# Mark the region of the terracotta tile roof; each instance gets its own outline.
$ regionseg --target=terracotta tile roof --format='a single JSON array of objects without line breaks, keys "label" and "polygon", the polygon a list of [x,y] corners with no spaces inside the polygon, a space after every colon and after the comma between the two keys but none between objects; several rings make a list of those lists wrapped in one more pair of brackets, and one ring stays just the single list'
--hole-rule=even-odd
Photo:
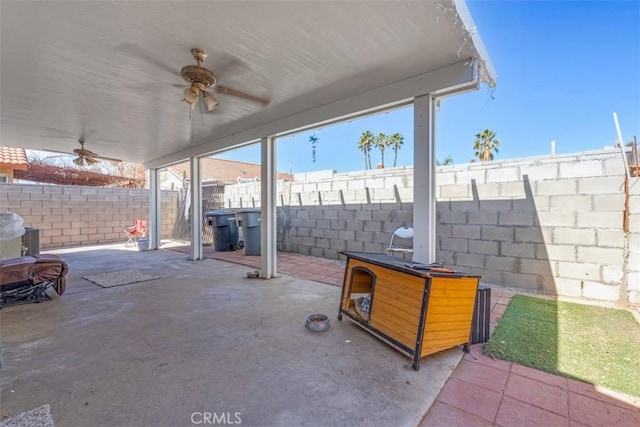
[{"label": "terracotta tile roof", "polygon": [[21,148],[16,148],[0,146],[0,166],[4,166],[16,170],[28,170],[28,163],[26,155],[25,150]]},{"label": "terracotta tile roof", "polygon": [[[251,179],[260,178],[261,174],[261,165],[252,163],[234,161],[224,159],[208,158],[204,158],[201,163],[202,173],[202,177],[203,181],[220,180],[227,182],[237,182],[238,178]],[[170,167],[178,176],[182,176],[183,171],[188,179],[190,172],[190,167],[188,162],[178,164]],[[292,181],[292,176],[285,173],[277,173],[277,179]]]}]

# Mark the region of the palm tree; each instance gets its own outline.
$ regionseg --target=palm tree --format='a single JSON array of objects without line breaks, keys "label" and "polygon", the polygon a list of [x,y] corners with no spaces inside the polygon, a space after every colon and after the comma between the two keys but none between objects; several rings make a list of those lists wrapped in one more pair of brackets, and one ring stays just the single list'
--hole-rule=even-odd
[{"label": "palm tree", "polygon": [[314,134],[312,135],[311,135],[309,139],[311,143],[312,147],[312,159],[315,164],[316,161],[316,145],[315,145],[318,141],[318,137]]},{"label": "palm tree", "polygon": [[359,140],[358,149],[364,153],[365,159],[365,169],[371,169],[371,165],[370,154],[372,148],[374,144],[374,136],[372,132],[367,130],[368,131],[363,132]]},{"label": "palm tree", "polygon": [[437,167],[438,166],[442,166],[453,165],[453,159],[451,155],[450,154],[443,160],[445,161],[440,161],[436,160]]},{"label": "palm tree", "polygon": [[496,132],[486,129],[480,133],[475,135],[474,147],[475,155],[479,160],[484,161],[490,161],[494,159],[494,152],[498,153],[498,148],[500,144],[499,140],[496,139]]},{"label": "palm tree", "polygon": [[375,138],[375,144],[380,151],[381,153],[381,164],[384,169],[384,152],[387,146],[389,146],[389,140],[386,134],[382,133],[379,133]]},{"label": "palm tree", "polygon": [[394,158],[393,167],[397,167],[397,161],[398,151],[401,147],[404,141],[404,137],[400,134],[399,133],[395,133],[391,135],[390,135],[388,139],[389,139],[389,146],[393,147],[394,151]]}]

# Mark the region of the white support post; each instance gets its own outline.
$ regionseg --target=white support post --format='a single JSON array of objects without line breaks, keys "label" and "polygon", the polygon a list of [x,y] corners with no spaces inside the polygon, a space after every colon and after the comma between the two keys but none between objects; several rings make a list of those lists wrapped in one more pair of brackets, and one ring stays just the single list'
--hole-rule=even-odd
[{"label": "white support post", "polygon": [[436,262],[436,168],[435,145],[435,119],[436,101],[430,94],[415,98],[414,103],[414,203],[413,210],[414,244],[413,261],[424,263]]},{"label": "white support post", "polygon": [[191,228],[192,232],[191,241],[191,260],[199,260],[203,259],[202,235],[202,190],[201,167],[201,162],[199,157],[192,157],[190,160],[190,185],[191,217]]},{"label": "white support post", "polygon": [[148,229],[149,245],[149,249],[157,249],[160,247],[161,237],[161,200],[160,177],[160,173],[159,169],[149,169],[149,176],[150,187],[149,198],[149,224]]},{"label": "white support post", "polygon": [[277,205],[276,164],[276,140],[272,137],[261,138],[261,162],[262,166],[261,171],[261,277],[265,279],[273,278],[277,276],[277,230],[276,211]]}]

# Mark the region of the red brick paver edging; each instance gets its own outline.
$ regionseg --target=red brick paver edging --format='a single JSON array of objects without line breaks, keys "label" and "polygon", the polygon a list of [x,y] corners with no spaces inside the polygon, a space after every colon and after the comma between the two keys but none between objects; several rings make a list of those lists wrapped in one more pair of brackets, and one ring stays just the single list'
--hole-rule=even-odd
[{"label": "red brick paver edging", "polygon": [[[502,426],[506,427],[535,426],[591,426],[595,427],[614,426],[640,426],[640,399],[635,399],[582,382],[540,371],[514,363],[499,360],[483,354],[483,344],[471,345],[471,352],[465,355],[422,422],[419,426]],[[493,331],[513,293],[493,287],[492,292],[491,333]]]}]

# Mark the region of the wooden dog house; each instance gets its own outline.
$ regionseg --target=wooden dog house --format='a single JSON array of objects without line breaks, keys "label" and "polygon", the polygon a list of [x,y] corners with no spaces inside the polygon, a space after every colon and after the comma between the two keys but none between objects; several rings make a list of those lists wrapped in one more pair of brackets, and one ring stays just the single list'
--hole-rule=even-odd
[{"label": "wooden dog house", "polygon": [[474,307],[480,276],[457,273],[445,273],[409,268],[404,260],[381,254],[342,252],[347,260],[338,319],[344,316],[372,334],[413,359],[413,369],[419,370],[421,357],[460,345],[467,351],[470,340]]}]

